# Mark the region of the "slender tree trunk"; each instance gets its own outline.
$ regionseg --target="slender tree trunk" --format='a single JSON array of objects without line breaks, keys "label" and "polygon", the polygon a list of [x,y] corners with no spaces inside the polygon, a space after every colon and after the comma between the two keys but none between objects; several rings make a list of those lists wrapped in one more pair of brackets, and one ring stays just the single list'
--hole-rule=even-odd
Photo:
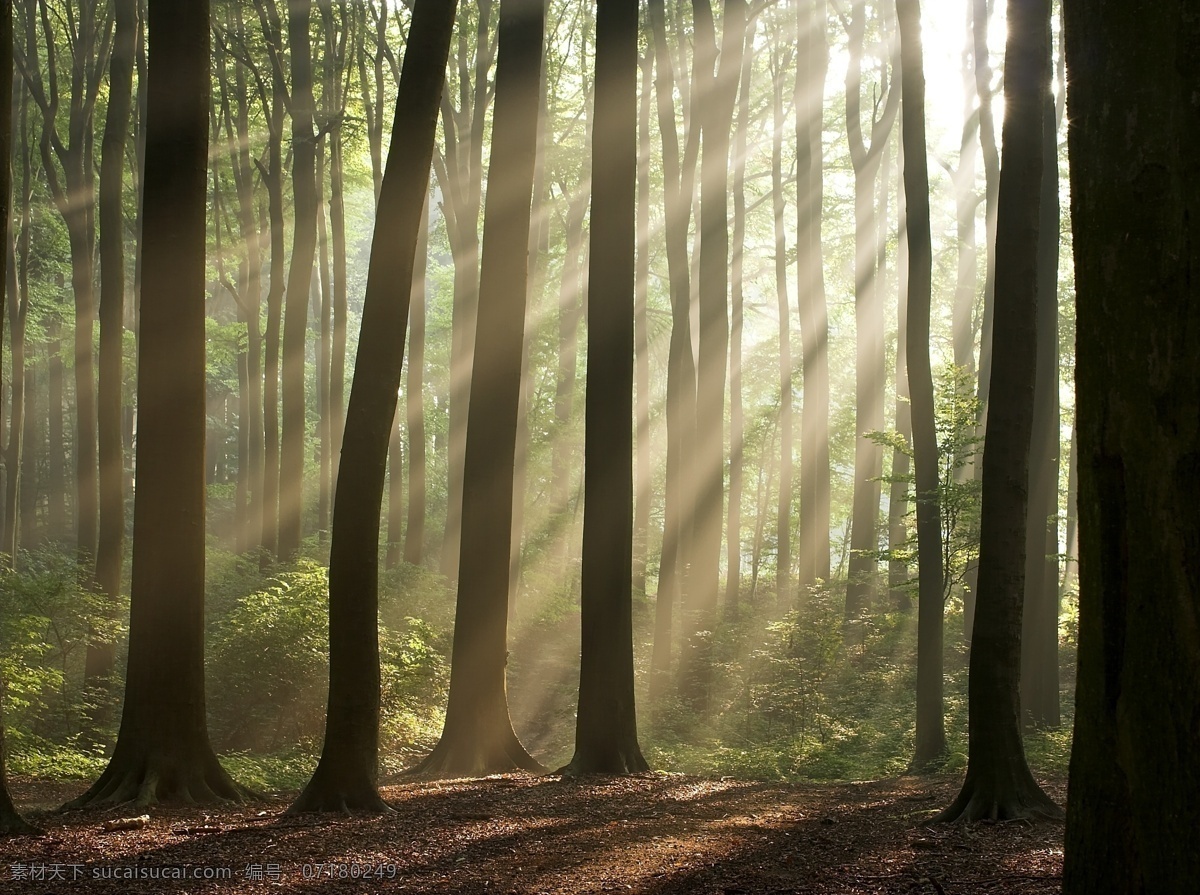
[{"label": "slender tree trunk", "polygon": [[643,595],[646,590],[646,573],[652,492],[650,429],[650,372],[647,324],[647,298],[650,265],[649,252],[650,156],[650,114],[652,59],[651,50],[638,60],[641,73],[641,88],[638,99],[637,136],[638,148],[636,214],[637,242],[634,301],[634,372],[636,404],[634,411],[636,422],[634,435],[636,458],[633,530],[633,589]]},{"label": "slender tree trunk", "polygon": [[[102,148],[99,200],[101,277],[98,420],[99,444],[99,537],[94,569],[95,583],[114,613],[121,589],[125,522],[123,479],[124,469],[124,448],[122,435],[124,276],[124,236],[123,207],[125,148],[132,101],[132,82],[138,13],[136,0],[115,0],[116,35],[110,62],[109,94]],[[84,671],[86,684],[107,692],[115,661],[115,642],[90,637]],[[103,722],[103,709],[92,716],[92,724]]]},{"label": "slender tree trunk", "polygon": [[304,366],[309,284],[312,276],[316,237],[317,202],[315,169],[316,159],[316,138],[313,130],[312,59],[309,31],[311,0],[288,0],[289,12],[287,28],[291,78],[292,170],[295,226],[287,289],[283,337],[282,422],[280,461],[280,507],[278,553],[281,558],[289,558],[299,550],[303,532],[303,482],[305,422]]},{"label": "slender tree trunk", "polygon": [[591,773],[626,774],[649,770],[638,744],[635,711],[632,609],[633,475],[631,470],[635,335],[634,318],[637,165],[637,78],[638,0],[609,1],[597,6],[596,123],[593,133],[593,195],[591,223],[590,285],[596,290],[588,306],[588,382],[586,401],[585,490],[581,615],[582,633],[580,681],[575,753],[563,772],[572,776]]},{"label": "slender tree trunk", "polygon": [[[774,270],[779,328],[778,332],[780,405],[778,426],[780,434],[779,457],[779,489],[777,507],[777,527],[776,595],[780,606],[790,605],[792,596],[792,570],[791,532],[793,459],[793,400],[790,307],[788,298],[786,233],[784,221],[785,201],[782,173],[782,150],[784,119],[783,96],[783,71],[794,57],[792,52],[781,53],[774,42],[772,48],[772,103],[773,125],[771,170],[774,246]],[[755,542],[759,544],[762,525],[760,500]],[[753,579],[757,580],[758,563],[756,546]],[[761,473],[758,486],[761,492]]]},{"label": "slender tree trunk", "polygon": [[801,425],[800,565],[798,583],[805,588],[830,577],[831,498],[830,494],[828,328],[824,279],[821,230],[823,195],[823,99],[829,56],[826,32],[827,0],[808,0],[799,4],[796,97],[797,123],[796,127],[798,212],[797,264],[799,321],[802,356],[803,394]]},{"label": "slender tree trunk", "polygon": [[47,435],[48,439],[46,484],[47,504],[47,540],[61,543],[68,536],[68,517],[63,407],[64,391],[64,374],[62,358],[61,326],[57,320],[52,319],[47,327],[48,385],[47,391],[48,411]]},{"label": "slender tree trunk", "polygon": [[1005,58],[1006,83],[997,236],[997,300],[994,335],[1005,348],[994,360],[988,427],[990,444],[984,456],[978,598],[970,659],[968,770],[961,793],[937,819],[944,821],[1004,820],[1034,816],[1060,816],[1061,810],[1036,784],[1026,762],[1020,728],[1021,626],[1025,588],[1030,438],[1033,423],[1038,346],[1039,236],[1043,171],[1043,111],[1050,99],[1050,0],[1011,0],[1006,10],[1009,32]]},{"label": "slender tree trunk", "polygon": [[[666,409],[667,445],[664,499],[664,532],[656,603],[651,685],[652,701],[663,695],[669,681],[672,647],[672,617],[675,606],[682,606],[689,571],[693,490],[691,475],[695,433],[695,380],[690,317],[690,272],[688,262],[687,235],[692,186],[688,173],[687,153],[681,170],[673,94],[676,78],[666,33],[664,0],[649,0],[648,13],[654,36],[656,81],[655,88],[664,181],[665,228],[672,321],[668,358]],[[698,142],[697,122],[692,122],[688,143]]]},{"label": "slender tree trunk", "polygon": [[414,771],[429,776],[476,775],[541,767],[523,747],[512,728],[505,689],[512,525],[513,475],[521,381],[521,358],[528,285],[527,257],[537,137],[538,94],[545,16],[545,0],[501,0],[495,108],[485,219],[480,293],[465,448],[463,490],[472,497],[462,505],[461,550],[449,696],[444,729],[438,745]]},{"label": "slender tree trunk", "polygon": [[900,36],[903,115],[905,218],[909,249],[907,336],[909,386],[911,395],[918,547],[919,587],[916,730],[913,769],[924,769],[938,762],[946,750],[943,710],[943,622],[941,521],[938,497],[938,457],[929,348],[929,335],[932,271],[928,174],[926,155],[923,53],[921,44],[919,0],[896,0]]},{"label": "slender tree trunk", "polygon": [[404,561],[417,566],[421,563],[423,552],[426,497],[426,439],[424,413],[424,363],[429,200],[427,195],[420,223],[415,255],[409,325],[409,352],[407,365],[406,418],[409,453],[408,477],[409,491],[404,547]]},{"label": "slender tree trunk", "polygon": [[385,569],[392,569],[398,564],[402,556],[404,515],[403,500],[403,445],[400,413],[398,408],[390,428],[387,461],[388,489],[387,532],[386,536]]},{"label": "slender tree trunk", "polygon": [[878,253],[887,244],[879,238],[876,210],[876,183],[899,103],[899,89],[888,80],[886,69],[882,79],[888,93],[880,111],[878,102],[872,110],[869,146],[863,138],[861,118],[861,73],[866,17],[866,0],[855,0],[849,25],[849,58],[846,77],[846,119],[855,183],[855,309],[856,313],[855,466],[849,566],[844,620],[847,643],[860,643],[863,635],[861,622],[876,589],[878,534],[883,448],[868,437],[868,433],[882,431],[884,422],[885,363],[883,289]]},{"label": "slender tree trunk", "polygon": [[898,219],[900,223],[897,244],[897,345],[895,375],[896,394],[895,413],[895,430],[909,447],[904,450],[897,448],[892,455],[892,481],[889,501],[888,546],[892,556],[889,562],[889,586],[893,605],[900,611],[907,612],[911,609],[908,562],[896,554],[908,544],[908,529],[905,520],[908,514],[908,477],[911,471],[912,420],[907,363],[907,323],[909,258],[906,211],[903,177],[903,147],[902,142],[897,154],[901,177],[898,187]]},{"label": "slender tree trunk", "polygon": [[330,688],[324,744],[318,767],[290,811],[387,811],[377,789],[380,680],[378,640],[378,548],[389,431],[395,418],[415,253],[401,247],[415,247],[426,194],[437,118],[456,6],[432,0],[416,0],[398,93],[392,139],[380,192],[363,311],[363,323],[347,412],[344,452],[334,504],[330,567]]},{"label": "slender tree trunk", "polygon": [[696,426],[696,497],[694,553],[690,580],[689,649],[684,691],[698,708],[707,705],[712,677],[711,632],[714,626],[718,592],[724,483],[724,398],[729,336],[728,299],[729,255],[727,182],[732,121],[746,29],[746,3],[742,0],[725,0],[720,67],[716,66],[716,42],[708,0],[693,0],[697,31],[697,68],[702,80],[693,86],[705,94],[702,130],[699,308],[699,336]]},{"label": "slender tree trunk", "polygon": [[1038,251],[1037,364],[1030,459],[1029,504],[1026,549],[1025,598],[1022,633],[1021,678],[1021,709],[1023,722],[1042,727],[1058,727],[1060,719],[1058,643],[1059,614],[1058,521],[1060,418],[1059,414],[1058,325],[1059,188],[1057,127],[1053,97],[1048,95],[1043,113],[1043,157]]},{"label": "slender tree trunk", "polygon": [[318,273],[320,285],[317,328],[318,332],[316,382],[318,415],[317,436],[318,466],[318,538],[324,542],[328,528],[332,494],[331,462],[332,436],[331,406],[329,389],[331,365],[333,285],[329,254],[329,236],[324,197],[325,141],[321,139],[318,145],[316,172]]},{"label": "slender tree trunk", "polygon": [[[741,540],[743,487],[744,411],[742,389],[742,347],[744,304],[743,270],[744,264],[746,219],[745,174],[750,107],[749,93],[752,68],[752,54],[743,52],[740,59],[740,88],[733,154],[733,195],[734,209],[732,258],[730,266],[731,288],[730,350],[729,365],[730,389],[730,442],[727,533],[727,576],[725,598],[727,617],[737,618],[741,585]],[[753,42],[754,22],[749,22],[746,29],[745,42]]]}]

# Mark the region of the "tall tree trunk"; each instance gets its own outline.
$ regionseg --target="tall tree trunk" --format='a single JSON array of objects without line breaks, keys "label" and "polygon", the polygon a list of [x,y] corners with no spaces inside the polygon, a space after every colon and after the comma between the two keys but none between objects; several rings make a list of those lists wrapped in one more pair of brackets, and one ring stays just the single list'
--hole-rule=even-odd
[{"label": "tall tree trunk", "polygon": [[574,757],[562,771],[570,776],[593,773],[622,774],[648,771],[636,735],[632,616],[633,476],[631,467],[635,337],[634,323],[637,163],[637,82],[638,0],[602,3],[597,7],[596,120],[593,135],[593,191],[589,282],[594,291],[588,304],[588,388],[586,398],[585,491],[581,615],[582,634],[580,680]]},{"label": "tall tree trunk", "polygon": [[133,559],[128,671],[120,733],[108,768],[74,806],[116,804],[132,800],[143,805],[162,801],[205,802],[242,799],[247,793],[223,771],[208,741],[204,689],[204,574],[205,314],[204,310],[206,177],[209,150],[210,18],[208,3],[150,0],[148,8],[149,80],[143,286],[140,326],[138,393],[139,418],[134,529],[139,547]]},{"label": "tall tree trunk", "polygon": [[[690,272],[688,262],[687,235],[692,186],[686,161],[681,170],[673,93],[677,82],[666,32],[664,0],[648,0],[648,14],[653,31],[655,54],[655,89],[664,182],[665,229],[672,322],[669,346],[666,392],[667,450],[664,497],[664,532],[656,602],[651,684],[652,701],[663,695],[669,681],[672,647],[672,616],[675,607],[682,605],[690,563],[690,553],[693,489],[691,475],[695,433],[695,380],[690,317]],[[697,139],[697,122],[692,121],[688,144]]]},{"label": "tall tree trunk", "polygon": [[442,573],[452,580],[457,579],[461,540],[465,448],[480,281],[479,226],[483,165],[484,124],[489,95],[488,71],[492,61],[489,42],[492,0],[477,0],[474,58],[470,62],[465,28],[458,31],[459,108],[456,116],[447,96],[443,98],[442,119],[445,136],[445,162],[439,169],[439,180],[453,211],[446,219],[454,263],[454,293],[452,326],[447,513],[441,560]]},{"label": "tall tree trunk", "polygon": [[[109,93],[101,161],[99,203],[101,277],[98,420],[99,448],[99,537],[94,569],[94,581],[114,612],[121,589],[125,520],[123,480],[124,450],[122,433],[124,277],[123,171],[128,122],[131,114],[133,72],[138,10],[136,0],[115,0],[116,33],[110,64]],[[115,642],[93,636],[89,639],[85,667],[85,684],[107,691],[115,662]],[[92,716],[93,724],[103,721],[103,710]]]},{"label": "tall tree trunk", "polygon": [[386,536],[385,569],[392,569],[398,564],[402,555],[404,514],[403,501],[403,444],[400,414],[398,408],[390,427],[387,461],[388,487],[387,532]]},{"label": "tall tree trunk", "polygon": [[405,528],[404,561],[414,565],[421,564],[423,552],[426,497],[426,442],[423,393],[426,299],[426,286],[429,216],[429,201],[427,196],[420,221],[414,263],[409,325],[409,351],[407,367],[406,408],[406,421],[409,451],[407,521]]},{"label": "tall tree trunk", "polygon": [[897,244],[897,342],[895,376],[896,397],[895,408],[895,430],[908,447],[894,450],[892,456],[892,480],[889,497],[888,546],[891,556],[888,575],[892,604],[901,611],[907,612],[912,608],[909,586],[909,563],[899,554],[908,544],[908,529],[905,520],[908,514],[908,477],[911,472],[912,419],[907,363],[907,329],[909,256],[903,172],[903,141],[896,155],[902,176],[898,188],[898,219],[900,223]]},{"label": "tall tree trunk", "polygon": [[862,621],[876,588],[878,537],[883,448],[868,437],[868,433],[882,431],[884,423],[885,366],[883,289],[878,253],[887,244],[879,238],[876,214],[876,182],[898,108],[900,91],[883,70],[881,89],[888,88],[885,103],[872,106],[869,146],[863,138],[861,116],[862,59],[866,18],[866,0],[855,0],[849,25],[849,57],[846,78],[846,120],[855,184],[855,312],[856,322],[855,466],[849,566],[844,616],[846,643],[862,642]]},{"label": "tall tree trunk", "polygon": [[1069,1],[1064,4],[1069,93],[1068,120],[1077,304],[1076,376],[1079,460],[1080,614],[1078,679],[1065,838],[1063,890],[1066,894],[1187,892],[1200,877],[1200,854],[1193,831],[1200,827],[1200,783],[1195,760],[1200,699],[1200,593],[1195,564],[1200,537],[1197,412],[1200,394],[1193,335],[1200,330],[1200,244],[1194,235],[1200,200],[1192,149],[1200,138],[1195,101],[1199,25],[1194,4],[1169,0],[1144,7]]},{"label": "tall tree trunk", "polygon": [[386,811],[377,789],[380,680],[378,640],[378,546],[389,432],[395,418],[415,253],[402,247],[415,247],[428,184],[435,130],[455,12],[453,3],[416,0],[398,93],[390,147],[379,198],[363,311],[363,323],[347,412],[343,460],[334,502],[330,565],[330,687],[323,752],[313,776],[290,811]]},{"label": "tall tree trunk", "polygon": [[[323,137],[318,143],[316,171],[317,219],[317,250],[320,293],[317,309],[317,327],[318,333],[316,383],[318,418],[317,431],[318,473],[318,538],[324,542],[328,527],[332,493],[331,462],[332,438],[331,404],[329,391],[332,341],[331,323],[333,298],[332,293],[333,288],[329,254],[329,234],[324,197],[325,141]],[[327,97],[328,81],[322,98]]]},{"label": "tall tree trunk", "polygon": [[46,486],[47,504],[47,540],[62,543],[68,536],[68,517],[66,471],[66,459],[64,435],[64,373],[62,357],[61,324],[53,317],[47,327],[47,354],[48,358],[47,387],[48,416],[47,435],[48,440]]},{"label": "tall tree trunk", "polygon": [[1023,722],[1040,727],[1058,727],[1060,718],[1058,642],[1059,616],[1058,521],[1060,417],[1059,413],[1058,324],[1059,187],[1057,127],[1053,97],[1048,95],[1043,113],[1043,157],[1038,252],[1037,365],[1030,456],[1029,505],[1026,547],[1025,597],[1022,633],[1021,676],[1021,710]]},{"label": "tall tree trunk", "polygon": [[450,685],[445,725],[440,741],[415,771],[430,776],[476,775],[539,767],[512,731],[505,688],[516,423],[521,385],[521,358],[528,283],[527,257],[537,136],[538,95],[546,0],[501,0],[495,108],[485,216],[480,293],[466,436],[463,489],[472,499],[463,502],[461,550]]},{"label": "tall tree trunk", "polygon": [[[744,265],[746,217],[745,174],[750,107],[749,93],[752,68],[752,54],[742,52],[740,60],[740,88],[733,153],[733,191],[734,213],[730,270],[731,300],[729,375],[730,385],[730,443],[728,500],[727,545],[726,617],[737,618],[741,586],[741,542],[743,486],[744,412],[742,377],[742,348],[744,305],[743,269]],[[746,25],[745,42],[753,42],[754,22]]]},{"label": "tall tree trunk", "polygon": [[289,11],[287,29],[291,76],[292,168],[295,225],[287,288],[283,336],[282,419],[280,462],[280,507],[278,553],[281,558],[289,558],[298,552],[303,534],[303,482],[305,421],[304,369],[309,285],[312,277],[316,238],[317,197],[315,172],[316,140],[313,128],[312,59],[309,31],[311,0],[288,0]]},{"label": "tall tree trunk", "polygon": [[803,395],[801,423],[801,493],[800,498],[799,585],[805,588],[830,577],[831,497],[830,493],[828,327],[822,252],[823,158],[823,96],[830,56],[826,32],[827,0],[807,0],[798,5],[798,34],[796,94],[797,125],[796,131],[798,212],[797,250],[798,310],[802,357]]},{"label": "tall tree trunk", "polygon": [[634,410],[636,422],[634,437],[636,458],[633,530],[633,589],[643,595],[646,590],[646,573],[650,519],[650,507],[653,497],[650,447],[650,381],[649,342],[647,328],[647,299],[650,263],[649,253],[650,157],[650,102],[651,98],[652,50],[639,59],[641,75],[641,88],[638,98],[637,133],[636,264],[634,288],[634,357],[636,406]]},{"label": "tall tree trunk", "polygon": [[1025,587],[1030,441],[1034,412],[1038,346],[1039,237],[1043,171],[1043,111],[1050,100],[1050,0],[1011,0],[1006,10],[1009,32],[1005,58],[1006,82],[997,235],[997,301],[994,322],[996,343],[1006,347],[994,359],[988,426],[989,445],[983,459],[979,588],[970,659],[968,770],[961,793],[937,819],[944,821],[1004,820],[1034,816],[1059,816],[1061,810],[1035,783],[1025,759],[1020,723],[1021,626]]},{"label": "tall tree trunk", "polygon": [[901,56],[902,105],[902,132],[904,159],[905,220],[909,249],[907,337],[909,381],[912,415],[918,548],[919,586],[916,733],[913,767],[919,770],[937,763],[946,751],[943,710],[943,619],[941,522],[938,495],[938,456],[929,347],[932,270],[928,174],[926,155],[924,83],[919,0],[897,0]]},{"label": "tall tree trunk", "polygon": [[[780,605],[790,605],[792,594],[792,570],[791,531],[793,460],[793,399],[790,306],[788,301],[786,230],[784,222],[785,200],[782,172],[782,150],[784,119],[783,96],[783,72],[795,55],[790,51],[780,53],[777,42],[773,41],[771,58],[773,131],[771,168],[774,247],[774,270],[779,328],[778,333],[780,406],[778,424],[780,434],[779,457],[779,487],[777,507],[777,527],[776,595]],[[756,525],[755,544],[759,544],[762,521],[761,510]],[[753,579],[757,581],[758,561],[753,564]],[[760,469],[759,490],[762,486]]]},{"label": "tall tree trunk", "polygon": [[692,87],[703,92],[699,292],[699,335],[696,426],[695,537],[689,598],[689,649],[684,691],[697,708],[707,705],[712,677],[711,632],[714,627],[719,586],[724,472],[724,397],[729,336],[728,301],[729,271],[728,203],[727,186],[732,121],[746,28],[746,0],[725,0],[720,65],[716,65],[717,49],[709,0],[693,0],[697,31],[697,68],[702,80]]}]

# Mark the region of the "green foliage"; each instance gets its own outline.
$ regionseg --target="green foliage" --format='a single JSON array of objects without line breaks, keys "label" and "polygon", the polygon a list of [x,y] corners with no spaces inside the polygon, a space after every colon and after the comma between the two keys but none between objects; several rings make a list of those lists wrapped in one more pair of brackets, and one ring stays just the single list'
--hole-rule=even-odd
[{"label": "green foliage", "polygon": [[19,552],[17,568],[0,566],[0,679],[3,683],[3,712],[15,753],[26,744],[45,753],[60,746],[76,744],[83,732],[86,720],[100,702],[109,703],[110,695],[87,692],[83,684],[83,664],[89,638],[99,643],[116,643],[124,636],[124,607],[113,605],[83,585],[75,558],[60,550],[49,548],[35,552]]},{"label": "green foliage", "polygon": [[[310,560],[301,560],[289,567],[281,568],[212,621],[209,642],[208,674],[210,691],[221,695],[219,700],[210,700],[212,734],[219,749],[237,752],[310,755],[318,749],[323,735],[328,681],[328,580],[326,567]],[[430,584],[428,573],[417,570],[385,576],[385,587],[381,589],[381,749],[386,765],[402,764],[440,732],[442,703],[448,683],[448,638],[430,623],[407,613],[430,596],[416,584]],[[245,571],[234,562],[230,572],[236,579]],[[279,766],[266,776],[279,777]]]},{"label": "green foliage", "polygon": [[[973,472],[973,464],[978,461],[982,440],[978,433],[981,404],[975,390],[975,378],[968,368],[947,364],[935,371],[935,406],[939,467],[938,497],[942,526],[943,601],[947,601],[961,590],[966,572],[978,558],[981,483]],[[889,484],[899,483],[906,487],[906,499],[911,510],[906,517],[906,538],[901,544],[874,552],[880,561],[900,560],[914,568],[917,548],[915,526],[915,472],[903,475],[883,475],[882,480]],[[901,433],[892,430],[866,433],[875,444],[913,457],[913,446]],[[907,586],[916,596],[916,583],[914,579]]]}]

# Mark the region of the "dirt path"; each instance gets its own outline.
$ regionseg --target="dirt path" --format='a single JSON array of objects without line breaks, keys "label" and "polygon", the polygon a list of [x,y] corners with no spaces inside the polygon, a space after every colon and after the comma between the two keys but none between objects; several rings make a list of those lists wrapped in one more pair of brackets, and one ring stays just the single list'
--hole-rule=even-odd
[{"label": "dirt path", "polygon": [[[486,779],[391,785],[383,791],[396,813],[382,817],[281,816],[286,799],[231,809],[157,809],[142,829],[106,832],[105,823],[141,813],[131,810],[43,815],[44,838],[0,840],[0,892],[39,895],[43,893],[302,893],[498,893],[564,895],[609,892],[693,895],[916,893],[947,895],[1057,893],[1061,884],[1062,824],[1006,824],[927,828],[921,823],[956,794],[959,778],[902,778],[861,784],[795,785],[671,776],[564,781],[554,777],[507,776]],[[79,792],[78,786],[16,780],[12,789],[22,811],[58,804]],[[1051,782],[1046,789],[1061,802],[1066,794],[1063,782]]]}]

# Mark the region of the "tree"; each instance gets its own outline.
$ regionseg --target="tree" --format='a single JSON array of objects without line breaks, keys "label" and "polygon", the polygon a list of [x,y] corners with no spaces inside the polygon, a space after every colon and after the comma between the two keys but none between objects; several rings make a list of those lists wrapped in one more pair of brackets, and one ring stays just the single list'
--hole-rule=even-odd
[{"label": "tree", "polygon": [[233,782],[219,764],[207,737],[204,691],[205,445],[205,226],[210,86],[210,21],[207,1],[149,0],[148,11],[149,70],[138,391],[137,486],[134,511],[135,548],[133,558],[127,683],[119,736],[107,769],[72,807],[114,804],[134,800],[143,805],[164,801],[207,802],[242,799],[248,792]]},{"label": "tree", "polygon": [[862,58],[866,20],[866,0],[855,0],[847,27],[850,53],[846,76],[846,123],[855,183],[855,250],[856,376],[855,399],[856,425],[854,489],[849,566],[844,618],[847,642],[861,641],[861,618],[875,589],[883,450],[868,434],[883,429],[885,374],[883,294],[877,252],[887,241],[880,239],[876,223],[875,186],[899,105],[900,89],[895,83],[895,66],[889,84],[886,63],[882,63],[880,88],[888,91],[881,108],[877,101],[871,111],[869,146],[863,135],[861,118]]},{"label": "tree", "polygon": [[292,119],[292,173],[294,200],[294,232],[284,312],[282,379],[282,429],[280,447],[280,486],[278,555],[286,559],[298,552],[302,538],[303,498],[303,461],[306,424],[304,372],[308,305],[317,235],[316,138],[313,128],[314,111],[312,57],[309,29],[311,0],[288,0],[289,11],[287,29],[292,84],[289,108]]},{"label": "tree", "polygon": [[1057,119],[1054,100],[1048,91],[1043,111],[1043,164],[1038,256],[1038,304],[1037,365],[1030,453],[1029,515],[1027,530],[1025,594],[1022,637],[1021,708],[1023,723],[1056,728],[1060,724],[1059,661],[1058,487],[1060,436],[1058,346],[1058,316],[1059,196]]},{"label": "tree", "polygon": [[667,687],[671,662],[672,617],[675,606],[683,602],[691,554],[692,460],[695,432],[695,378],[690,319],[690,272],[688,263],[687,232],[693,186],[694,163],[686,163],[699,134],[698,122],[692,118],[683,167],[681,168],[674,101],[676,76],[671,51],[667,41],[664,0],[649,0],[647,12],[654,40],[656,106],[662,150],[665,217],[664,224],[672,320],[668,356],[665,411],[667,435],[664,493],[664,530],[656,601],[654,643],[652,657],[651,699],[659,697]]},{"label": "tree", "polygon": [[409,311],[415,251],[429,177],[435,131],[455,13],[455,5],[434,0],[416,0],[398,93],[391,142],[381,186],[363,309],[363,321],[347,410],[342,459],[334,499],[330,563],[330,683],[324,743],[318,767],[290,811],[387,811],[377,789],[380,680],[378,633],[378,581],[380,521],[390,429],[394,422],[403,363],[403,339]]},{"label": "tree", "polygon": [[918,547],[918,645],[916,737],[913,765],[917,770],[935,763],[945,752],[942,663],[943,617],[941,523],[938,496],[938,451],[929,345],[932,274],[928,172],[924,121],[925,107],[919,0],[897,0],[901,61],[903,171],[908,255],[906,341],[913,438],[916,516]]},{"label": "tree", "polygon": [[[57,208],[68,228],[75,315],[73,361],[76,412],[75,467],[76,467],[76,545],[81,561],[91,562],[98,546],[97,423],[93,334],[96,315],[94,283],[95,174],[92,162],[94,136],[91,122],[113,39],[106,6],[97,0],[80,0],[68,16],[50,9],[50,0],[25,3],[26,28],[24,51],[20,59],[22,75],[44,117],[40,146],[44,173]],[[64,94],[59,77],[60,51],[52,22],[63,22],[70,63],[62,69],[69,73],[69,92]],[[57,122],[64,97],[69,107],[65,142]],[[51,486],[63,494],[52,497],[52,514],[66,511],[59,501],[66,489],[57,487],[57,474]],[[39,25],[46,57],[45,66],[37,56],[36,37]],[[62,417],[52,401],[52,422]]]},{"label": "tree", "polygon": [[[122,426],[123,366],[124,268],[123,183],[124,155],[132,98],[132,83],[138,16],[136,0],[115,0],[115,40],[110,59],[109,94],[102,148],[99,196],[101,279],[97,417],[99,442],[99,533],[94,575],[98,589],[115,602],[121,591],[125,522],[124,491],[124,452]],[[107,689],[115,659],[114,643],[93,640],[88,647],[86,679]]]},{"label": "tree", "polygon": [[[12,195],[11,141],[12,131],[12,90],[0,90],[0,250],[0,284],[7,285],[9,256],[8,247],[10,240],[9,227],[11,218],[10,199]],[[36,832],[34,828],[22,819],[13,804],[7,785],[3,719],[0,714],[0,835]],[[10,81],[13,70],[13,45],[12,6],[8,3],[0,12],[0,82]],[[4,681],[0,680],[0,695],[3,694]],[[10,466],[9,477],[16,475]],[[4,710],[0,701],[0,713]]]},{"label": "tree", "polygon": [[1078,684],[1065,839],[1064,893],[1189,892],[1200,875],[1195,829],[1200,828],[1200,778],[1195,761],[1200,699],[1200,591],[1195,569],[1200,522],[1197,511],[1200,399],[1200,371],[1195,363],[1194,336],[1200,326],[1200,248],[1194,230],[1200,204],[1193,149],[1200,134],[1195,106],[1196,58],[1200,29],[1193,4],[1174,0],[1148,5],[1064,3],[1072,212],[1077,293],[1076,354],[1079,495],[1080,613]]},{"label": "tree", "polygon": [[597,5],[596,118],[593,134],[592,219],[588,314],[588,386],[586,400],[585,480],[581,620],[583,634],[575,754],[562,773],[573,776],[588,773],[635,773],[649,770],[637,740],[634,687],[632,608],[633,488],[633,407],[635,199],[637,172],[637,98],[638,0],[608,0]]},{"label": "tree", "polygon": [[700,707],[707,703],[712,672],[711,632],[714,628],[718,593],[724,483],[724,399],[729,336],[728,189],[730,138],[746,28],[746,0],[725,0],[719,66],[712,12],[708,0],[692,0],[697,30],[694,94],[701,96],[701,198],[699,232],[699,332],[696,399],[695,536],[689,590],[689,650],[684,683],[685,694]]},{"label": "tree", "polygon": [[797,229],[798,322],[800,330],[803,391],[801,419],[799,563],[799,585],[805,588],[830,577],[830,522],[829,389],[828,324],[822,251],[823,159],[823,94],[830,59],[826,32],[827,0],[806,0],[797,5],[798,23],[796,97],[797,192],[798,196]]},{"label": "tree", "polygon": [[537,136],[540,70],[545,19],[545,0],[502,0],[499,15],[496,103],[486,203],[478,314],[467,421],[463,489],[472,499],[463,501],[457,601],[446,721],[440,741],[413,772],[433,776],[479,775],[516,769],[540,770],[513,731],[508,709],[505,678],[512,527],[512,492],[528,273],[527,258]]},{"label": "tree", "polygon": [[996,344],[1006,347],[993,358],[987,448],[983,460],[979,578],[969,672],[969,744],[967,776],[959,796],[937,819],[944,821],[1001,820],[1033,816],[1056,816],[1060,810],[1036,784],[1026,763],[1021,735],[1019,687],[1028,500],[1030,435],[1033,421],[1035,376],[1037,371],[1038,239],[1043,169],[1043,113],[1049,94],[1050,58],[1050,0],[1011,0],[1007,10],[1006,82],[997,232],[997,299],[994,321]]}]

